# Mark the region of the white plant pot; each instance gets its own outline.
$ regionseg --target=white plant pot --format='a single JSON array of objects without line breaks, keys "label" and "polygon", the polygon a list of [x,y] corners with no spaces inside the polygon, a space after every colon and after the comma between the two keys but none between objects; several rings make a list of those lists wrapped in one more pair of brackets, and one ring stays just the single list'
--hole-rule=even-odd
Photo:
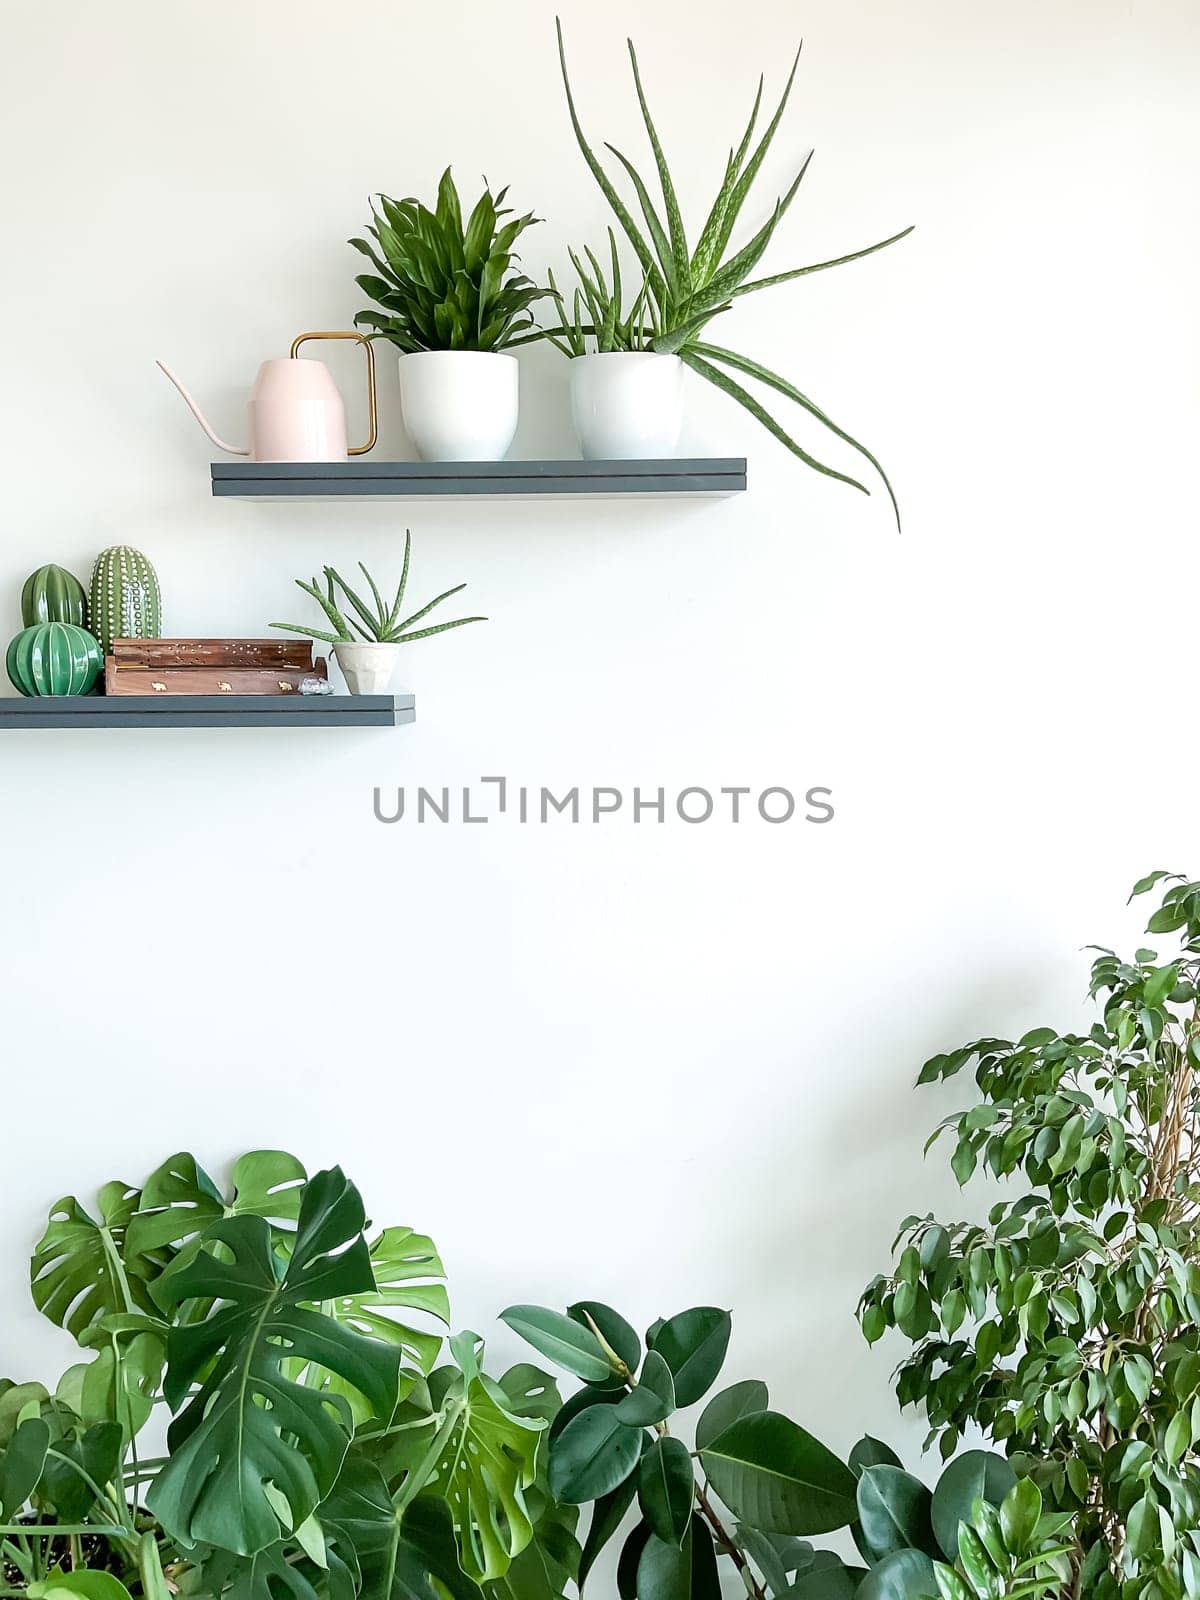
[{"label": "white plant pot", "polygon": [[427,351],[399,356],[400,389],[405,428],[423,461],[490,461],[503,459],[511,445],[519,417],[519,367],[516,357],[504,353],[469,351]]},{"label": "white plant pot", "polygon": [[569,381],[572,418],[584,459],[640,459],[672,457],[676,450],[683,419],[684,395],[684,366],[677,355],[628,352],[584,355],[570,360]]},{"label": "white plant pot", "polygon": [[401,646],[396,643],[337,642],[333,647],[334,654],[351,694],[383,694],[388,692],[392,683]]}]

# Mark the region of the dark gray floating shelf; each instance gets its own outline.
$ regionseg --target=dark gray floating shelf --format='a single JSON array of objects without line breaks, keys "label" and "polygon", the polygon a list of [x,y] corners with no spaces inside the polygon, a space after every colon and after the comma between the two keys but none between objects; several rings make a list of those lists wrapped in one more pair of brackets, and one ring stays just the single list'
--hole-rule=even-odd
[{"label": "dark gray floating shelf", "polygon": [[491,497],[639,496],[716,497],[746,490],[746,458],[704,458],[633,461],[527,460],[440,463],[386,462],[357,458],[343,462],[289,463],[259,462],[215,462],[211,467],[213,496],[263,500],[380,497],[398,498]]},{"label": "dark gray floating shelf", "polygon": [[314,696],[254,695],[179,696],[166,694],[149,696],[0,698],[0,729],[275,727],[390,727],[415,721],[415,698],[412,694],[355,696],[351,695]]}]

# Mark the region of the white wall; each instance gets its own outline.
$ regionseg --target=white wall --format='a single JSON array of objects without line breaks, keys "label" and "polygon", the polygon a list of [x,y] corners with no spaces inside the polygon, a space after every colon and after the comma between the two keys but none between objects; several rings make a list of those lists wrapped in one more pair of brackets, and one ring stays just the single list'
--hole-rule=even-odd
[{"label": "white wall", "polygon": [[[208,497],[208,446],[152,363],[174,363],[229,433],[257,364],[307,327],[347,326],[359,304],[352,250],[370,190],[428,193],[447,161],[473,195],[481,169],[549,220],[528,238],[532,270],[600,232],[606,214],[568,134],[548,4],[281,0],[65,0],[10,10],[1,70],[4,484],[0,613],[15,632],[20,580],[46,559],[85,573],[98,547],[128,540],[157,563],[170,633],[254,633],[297,606],[290,580],[327,560],[394,571],[406,522],[415,530],[415,586],[430,593],[463,579],[490,623],[413,648],[420,722],[394,732],[0,735],[5,1160],[0,1250],[3,1368],[21,1377],[64,1364],[69,1345],[26,1309],[25,1258],[51,1200],[117,1174],[136,1179],[181,1145],[218,1167],[239,1149],[277,1143],[356,1175],[377,1217],[425,1226],[444,1248],[458,1319],[494,1337],[496,1360],[516,1351],[492,1319],[510,1299],[608,1298],[640,1321],[700,1300],[736,1308],[730,1376],[764,1372],[782,1404],[840,1448],[866,1427],[912,1445],[888,1392],[889,1351],[866,1351],[850,1316],[903,1211],[960,1204],[920,1139],[956,1097],[908,1087],[923,1056],[965,1036],[1080,1016],[1088,941],[1131,938],[1141,924],[1121,904],[1136,874],[1161,865],[1196,870],[1194,680],[1196,345],[1195,81],[1200,27],[1188,0],[1015,0],[1010,4],[670,0],[567,9],[567,37],[587,127],[640,151],[622,45],[632,30],[691,216],[701,214],[762,65],[778,75],[801,27],[805,62],[771,182],[814,143],[819,153],[771,262],[779,268],[857,247],[913,221],[914,236],[886,255],[743,304],[726,335],[796,377],[892,469],[907,519],[898,539],[885,506],[806,473],[719,396],[694,395],[693,445],[750,456],[751,492],[721,504],[245,505]],[[838,812],[831,825],[380,826],[371,816],[372,786],[467,784],[488,772],[538,786],[830,785]],[[522,454],[565,451],[563,364],[546,352],[527,359]],[[383,457],[402,452],[394,369],[385,358]]]}]

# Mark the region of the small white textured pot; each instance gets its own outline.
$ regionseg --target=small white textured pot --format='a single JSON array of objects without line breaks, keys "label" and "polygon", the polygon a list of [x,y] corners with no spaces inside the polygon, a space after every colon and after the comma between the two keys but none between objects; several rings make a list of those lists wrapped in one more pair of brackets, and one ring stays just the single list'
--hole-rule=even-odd
[{"label": "small white textured pot", "polygon": [[684,365],[678,356],[648,352],[622,352],[584,355],[570,360],[569,381],[572,418],[584,459],[642,459],[674,456],[682,426],[684,401]]},{"label": "small white textured pot", "polygon": [[469,351],[427,351],[399,356],[401,399],[405,427],[423,461],[487,461],[503,459],[512,443],[519,417],[519,367],[516,357],[504,353]]},{"label": "small white textured pot", "polygon": [[383,694],[389,691],[394,676],[401,645],[394,643],[338,642],[332,648],[351,694]]}]

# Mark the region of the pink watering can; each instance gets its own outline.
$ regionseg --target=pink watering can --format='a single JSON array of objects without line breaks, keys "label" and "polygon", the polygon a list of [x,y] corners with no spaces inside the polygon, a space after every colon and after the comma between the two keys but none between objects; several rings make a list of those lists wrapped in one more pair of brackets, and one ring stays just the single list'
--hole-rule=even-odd
[{"label": "pink watering can", "polygon": [[[218,437],[179,377],[160,360],[157,364],[178,390],[209,439],[222,451],[261,461],[288,462],[337,461],[371,451],[377,440],[374,358],[370,340],[356,332],[310,332],[299,335],[292,343],[289,357],[264,361],[259,369],[248,401],[249,443],[245,448],[233,445]],[[304,341],[348,338],[363,344],[367,358],[369,421],[369,436],[365,445],[348,446],[344,404],[327,365],[315,359],[298,358],[297,353]]]}]

